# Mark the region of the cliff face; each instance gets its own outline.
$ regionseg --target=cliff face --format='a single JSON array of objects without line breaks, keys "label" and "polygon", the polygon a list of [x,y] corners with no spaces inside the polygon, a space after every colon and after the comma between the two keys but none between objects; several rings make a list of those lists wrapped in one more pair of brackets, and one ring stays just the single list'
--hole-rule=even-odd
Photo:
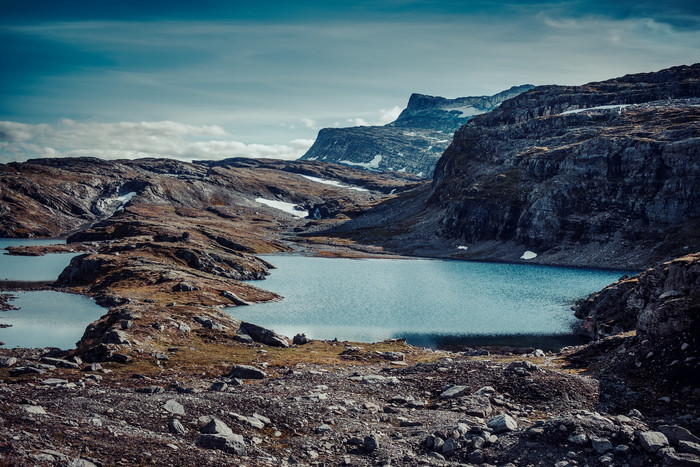
[{"label": "cliff face", "polygon": [[529,84],[515,87],[492,96],[466,97],[453,99],[417,94],[411,96],[407,105],[396,121],[384,126],[370,126],[346,128],[325,128],[320,131],[314,144],[301,160],[319,160],[357,167],[372,171],[403,171],[427,177],[432,175],[436,162],[451,140],[453,132],[476,115],[492,110],[505,100],[532,88]]},{"label": "cliff face", "polygon": [[[400,250],[421,249],[422,253],[467,258],[518,261],[527,249],[538,255],[529,261],[594,266],[642,267],[700,249],[700,64],[577,86],[542,86],[509,100],[488,114],[477,116],[455,133],[453,141],[437,164],[431,188],[404,205],[404,215],[398,218],[390,201],[381,215],[374,213],[377,225],[385,226],[390,217],[394,228],[390,242]],[[371,223],[365,218],[363,226],[369,238]],[[372,240],[382,242],[376,229]]]},{"label": "cliff face", "polygon": [[[512,99],[490,114],[477,118],[459,130],[437,167],[428,204],[444,210],[438,222],[438,234],[468,243],[486,240],[513,241],[537,252],[577,243],[617,243],[620,249],[672,249],[697,243],[700,214],[700,100],[700,64],[576,87],[543,87]],[[684,236],[688,244],[675,245]]]}]

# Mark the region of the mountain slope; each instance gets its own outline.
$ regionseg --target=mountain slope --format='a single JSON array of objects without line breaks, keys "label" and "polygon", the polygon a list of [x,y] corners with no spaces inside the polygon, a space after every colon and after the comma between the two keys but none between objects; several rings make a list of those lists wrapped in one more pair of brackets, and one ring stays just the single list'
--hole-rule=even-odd
[{"label": "mountain slope", "polygon": [[[362,228],[359,237],[405,250],[478,259],[518,260],[527,249],[539,254],[534,262],[638,267],[700,248],[700,63],[579,86],[541,86],[505,102],[489,114],[477,116],[455,133],[454,140],[437,164],[431,188],[385,204],[380,210],[346,225],[345,229]],[[399,215],[396,203],[404,203]],[[391,237],[382,241],[378,233]]]},{"label": "mountain slope", "polygon": [[410,98],[407,106],[395,121],[384,126],[365,126],[346,128],[327,128],[320,130],[315,142],[301,160],[317,160],[357,167],[373,171],[404,171],[424,177],[431,176],[438,159],[451,140],[453,132],[476,115],[487,112],[495,108],[503,101],[532,88],[529,84],[515,87],[492,96],[466,97],[450,99],[419,94],[413,94]]}]

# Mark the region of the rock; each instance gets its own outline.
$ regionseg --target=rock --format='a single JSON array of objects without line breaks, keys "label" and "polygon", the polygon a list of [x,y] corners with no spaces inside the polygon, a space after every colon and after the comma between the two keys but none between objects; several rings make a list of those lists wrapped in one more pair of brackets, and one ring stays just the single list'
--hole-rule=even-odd
[{"label": "rock", "polygon": [[182,332],[184,333],[188,333],[191,332],[191,328],[188,324],[180,322],[180,323],[177,324],[177,329]]},{"label": "rock", "polygon": [[465,414],[485,418],[491,414],[493,409],[492,408],[489,397],[484,395],[473,395],[465,397],[461,398],[461,403],[465,408]]},{"label": "rock", "polygon": [[683,427],[675,425],[659,425],[659,431],[664,434],[672,445],[677,445],[679,441],[686,441],[698,444],[700,444],[700,438],[692,434],[690,431]]},{"label": "rock", "polygon": [[223,391],[227,389],[228,388],[228,384],[224,382],[218,381],[220,382],[215,382],[210,386],[210,390],[217,391]]},{"label": "rock", "polygon": [[237,306],[249,306],[251,303],[244,300],[239,297],[234,293],[230,291],[223,291],[222,294],[224,297],[230,300]]},{"label": "rock", "polygon": [[177,291],[186,292],[194,291],[199,290],[199,287],[197,287],[192,283],[188,281],[183,281],[178,283],[178,284],[174,286],[173,290]]},{"label": "rock", "polygon": [[681,452],[688,453],[700,456],[700,444],[688,441],[682,440],[678,440],[678,450]]},{"label": "rock", "polygon": [[208,421],[200,430],[201,433],[208,434],[215,434],[227,436],[233,435],[233,431],[224,422],[217,418],[210,416]]},{"label": "rock", "polygon": [[304,345],[310,342],[312,342],[312,339],[307,338],[306,334],[301,333],[303,334],[298,334],[293,337],[293,339],[292,343],[295,345]]},{"label": "rock", "polygon": [[487,426],[492,429],[494,433],[498,434],[500,433],[513,431],[517,429],[517,422],[510,416],[506,414],[500,414],[488,420]]},{"label": "rock", "polygon": [[442,392],[439,396],[440,399],[450,399],[461,396],[467,390],[467,386],[459,385],[450,385],[444,388]]},{"label": "rock", "polygon": [[56,378],[48,378],[48,379],[41,381],[41,385],[48,386],[58,386],[63,385],[68,383],[68,381],[64,379]]},{"label": "rock", "polygon": [[491,396],[496,393],[496,391],[493,387],[489,386],[484,386],[472,394],[475,395],[480,395]]},{"label": "rock", "polygon": [[34,366],[21,366],[13,368],[9,371],[10,376],[18,376],[26,374],[37,374],[42,375],[46,373],[46,370],[38,368]]},{"label": "rock", "polygon": [[381,357],[386,360],[395,362],[404,361],[405,359],[405,354],[401,352],[395,352],[387,351],[383,352],[377,351],[377,354]]},{"label": "rock", "polygon": [[326,424],[323,424],[321,425],[315,429],[315,433],[318,434],[323,434],[328,433],[332,431],[332,427]]},{"label": "rock", "polygon": [[241,342],[247,344],[252,344],[255,342],[252,337],[245,333],[241,332],[240,331],[235,335],[233,339],[238,342]]},{"label": "rock", "polygon": [[23,404],[22,407],[25,411],[31,414],[40,415],[47,415],[47,413],[43,407],[36,405]]},{"label": "rock", "polygon": [[218,323],[214,322],[211,318],[200,316],[199,315],[194,317],[194,321],[198,322],[200,324],[205,328],[215,330],[225,330],[226,327]]},{"label": "rock", "polygon": [[648,431],[644,432],[640,432],[638,436],[640,445],[646,452],[650,453],[654,453],[659,450],[659,449],[669,445],[668,439],[666,437],[663,433],[656,431]]},{"label": "rock", "polygon": [[86,366],[81,370],[85,372],[91,371],[89,372],[92,372],[100,371],[104,368],[98,363],[93,363]]},{"label": "rock", "polygon": [[267,373],[255,367],[248,365],[233,365],[227,376],[227,377],[231,378],[250,379],[263,379],[267,377]]},{"label": "rock", "polygon": [[152,385],[145,387],[135,389],[137,390],[135,391],[139,393],[152,394],[164,393],[165,389],[160,386]]},{"label": "rock", "polygon": [[178,435],[185,435],[187,432],[183,425],[182,424],[178,419],[171,419],[168,424],[168,426],[170,433]]},{"label": "rock", "polygon": [[375,436],[365,436],[362,442],[362,447],[363,451],[367,453],[371,453],[378,449],[379,447],[379,442]]},{"label": "rock", "polygon": [[125,345],[131,345],[131,343],[124,332],[119,330],[112,330],[105,333],[102,338],[102,342],[106,344]]},{"label": "rock", "polygon": [[172,399],[168,399],[163,406],[164,409],[169,412],[176,415],[184,415],[185,413],[184,407],[178,402]]},{"label": "rock", "polygon": [[603,454],[612,450],[613,446],[611,442],[607,439],[594,436],[592,436],[590,440],[591,440],[591,444],[594,450],[599,454]]},{"label": "rock", "polygon": [[574,444],[580,445],[582,446],[587,444],[588,442],[588,436],[584,433],[578,433],[570,435],[567,439],[568,441]]},{"label": "rock", "polygon": [[447,457],[454,455],[456,450],[460,449],[460,445],[457,441],[450,437],[451,438],[447,438],[441,448],[442,454]]},{"label": "rock", "polygon": [[249,323],[241,322],[240,330],[252,337],[254,341],[267,345],[278,347],[290,347],[287,338],[263,327]]},{"label": "rock", "polygon": [[79,364],[65,360],[64,359],[47,357],[42,357],[40,362],[44,363],[56,366],[57,367],[64,368],[79,369]]},{"label": "rock", "polygon": [[700,467],[700,457],[693,454],[685,453],[679,453],[671,450],[664,452],[663,461],[663,467]]},{"label": "rock", "polygon": [[196,441],[196,445],[203,448],[220,450],[232,454],[240,456],[247,456],[247,449],[245,444],[245,440],[241,435],[235,434],[228,435],[212,434],[201,434]]},{"label": "rock", "polygon": [[476,449],[476,450],[468,454],[467,459],[470,463],[475,464],[480,464],[484,463],[485,459],[484,453],[480,449]]},{"label": "rock", "polygon": [[14,365],[18,362],[17,358],[10,356],[0,356],[0,367],[10,367]]}]

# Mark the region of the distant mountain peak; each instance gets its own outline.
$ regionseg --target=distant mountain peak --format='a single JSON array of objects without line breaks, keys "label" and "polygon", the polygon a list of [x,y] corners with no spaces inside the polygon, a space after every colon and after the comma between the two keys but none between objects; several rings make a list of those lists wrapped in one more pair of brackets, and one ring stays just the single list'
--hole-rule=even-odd
[{"label": "distant mountain peak", "polygon": [[490,96],[461,97],[453,99],[416,93],[410,96],[407,106],[395,121],[383,126],[340,128],[325,128],[320,131],[314,144],[301,160],[318,160],[363,168],[372,171],[403,171],[427,178],[432,175],[437,161],[452,140],[452,134],[473,117],[494,109],[504,101],[532,88],[532,85],[520,85]]}]

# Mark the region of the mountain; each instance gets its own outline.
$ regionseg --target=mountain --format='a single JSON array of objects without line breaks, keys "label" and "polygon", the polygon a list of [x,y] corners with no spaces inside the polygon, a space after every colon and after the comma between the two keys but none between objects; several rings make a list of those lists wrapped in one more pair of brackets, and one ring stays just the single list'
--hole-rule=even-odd
[{"label": "mountain", "polygon": [[452,99],[416,94],[411,95],[407,106],[395,121],[383,126],[364,126],[345,128],[327,128],[320,130],[315,142],[301,160],[317,160],[357,167],[372,171],[404,171],[423,177],[432,176],[437,160],[451,141],[452,133],[476,115],[491,111],[504,101],[532,88],[532,85],[521,85],[491,96],[467,97]]},{"label": "mountain", "polygon": [[540,86],[507,101],[488,114],[476,116],[456,132],[453,140],[436,166],[431,186],[389,201],[342,227],[345,232],[355,230],[355,239],[386,245],[398,251],[475,259],[518,261],[526,253],[531,262],[638,267],[700,249],[700,63],[577,86]]}]

